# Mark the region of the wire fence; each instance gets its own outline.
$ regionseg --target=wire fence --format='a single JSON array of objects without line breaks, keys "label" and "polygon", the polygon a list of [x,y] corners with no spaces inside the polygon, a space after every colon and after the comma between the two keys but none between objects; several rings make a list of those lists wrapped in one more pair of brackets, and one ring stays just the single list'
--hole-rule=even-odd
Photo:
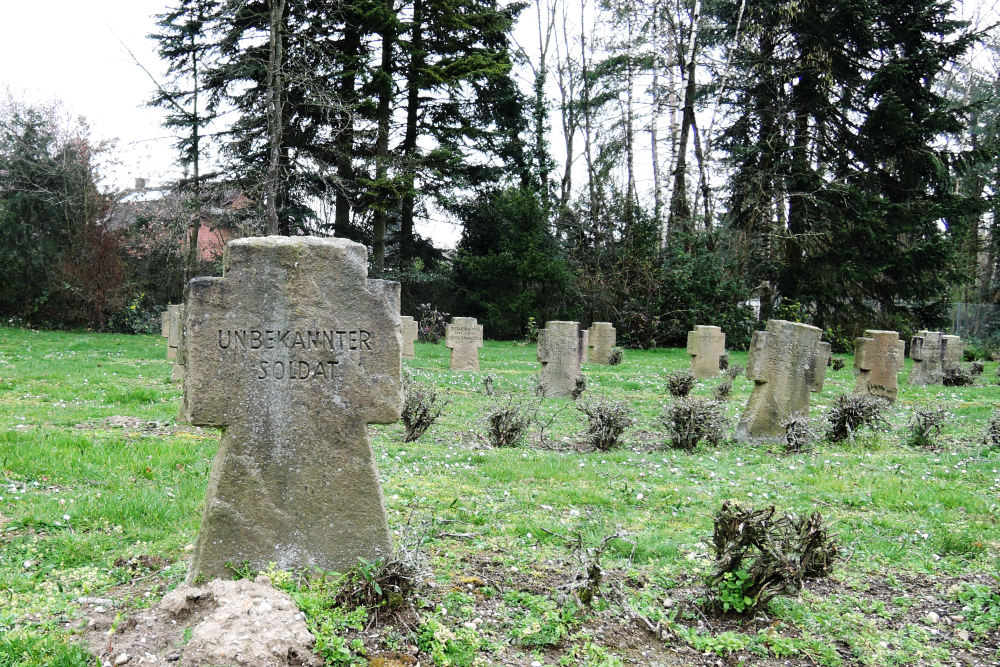
[{"label": "wire fence", "polygon": [[959,335],[964,339],[995,339],[1000,338],[1000,305],[992,304],[962,303],[957,302],[952,305],[950,313],[951,317],[953,333]]}]

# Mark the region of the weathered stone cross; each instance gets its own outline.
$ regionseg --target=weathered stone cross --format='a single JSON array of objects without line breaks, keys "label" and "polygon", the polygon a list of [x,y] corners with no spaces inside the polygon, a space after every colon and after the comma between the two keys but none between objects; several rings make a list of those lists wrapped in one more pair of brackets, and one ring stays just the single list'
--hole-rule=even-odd
[{"label": "weathered stone cross", "polygon": [[863,337],[857,338],[855,342],[854,363],[856,377],[855,392],[876,395],[894,402],[898,393],[898,384],[897,373],[904,367],[905,341],[899,340],[897,332],[882,330],[866,330]]},{"label": "weathered stone cross", "polygon": [[450,369],[462,371],[476,371],[480,370],[479,359],[479,348],[483,347],[483,326],[478,324],[476,318],[466,317],[455,317],[446,327],[446,347],[451,349],[450,362]]},{"label": "weathered stone cross", "polygon": [[780,320],[768,320],[765,331],[755,331],[751,340],[746,375],[756,383],[736,429],[736,438],[741,441],[762,439],[773,440],[780,439],[784,434],[783,424],[792,415],[808,415],[809,393],[821,391],[831,350],[830,343],[821,342],[822,329],[809,325]]},{"label": "weathered stone cross", "polygon": [[389,553],[390,538],[382,494],[367,433],[368,423],[390,423],[399,419],[402,402],[400,370],[399,283],[367,279],[366,247],[343,239],[302,237],[243,238],[228,243],[228,270],[224,278],[196,278],[188,285],[184,411],[192,424],[224,428],[208,487],[203,519],[187,581],[227,575],[226,563],[262,568],[273,562],[281,568],[316,568],[342,571],[357,564],[358,557],[372,558]]}]

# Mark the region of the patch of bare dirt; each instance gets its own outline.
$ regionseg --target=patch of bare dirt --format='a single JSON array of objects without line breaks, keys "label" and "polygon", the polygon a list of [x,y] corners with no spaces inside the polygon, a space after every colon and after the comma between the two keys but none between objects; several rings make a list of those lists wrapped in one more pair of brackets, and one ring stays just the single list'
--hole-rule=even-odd
[{"label": "patch of bare dirt", "polygon": [[306,627],[303,615],[288,595],[273,588],[265,576],[254,581],[213,580],[203,587],[193,587],[182,584],[168,594],[154,607],[136,612],[112,632],[113,613],[99,605],[93,608],[86,638],[103,665],[157,665],[281,667],[298,666],[317,667],[321,663],[312,651],[314,639]]}]

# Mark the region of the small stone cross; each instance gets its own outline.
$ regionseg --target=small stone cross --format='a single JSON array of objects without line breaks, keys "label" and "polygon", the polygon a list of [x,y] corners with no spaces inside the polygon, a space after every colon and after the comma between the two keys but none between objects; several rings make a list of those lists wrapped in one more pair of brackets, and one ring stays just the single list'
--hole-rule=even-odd
[{"label": "small stone cross", "polygon": [[899,340],[897,331],[866,330],[863,337],[857,338],[855,342],[854,365],[856,375],[855,392],[876,395],[894,402],[898,393],[898,383],[897,374],[903,367],[904,361],[905,341]]},{"label": "small stone cross", "polygon": [[464,317],[455,317],[446,327],[446,347],[450,348],[450,369],[461,371],[479,371],[479,350],[483,345],[483,326],[478,324],[476,318]]},{"label": "small stone cross", "polygon": [[784,423],[793,415],[808,415],[809,393],[822,390],[826,367],[830,357],[831,348],[829,343],[821,342],[822,330],[810,325],[780,320],[769,320],[764,331],[755,331],[751,340],[746,375],[756,383],[735,432],[737,440],[777,440],[784,436]]}]

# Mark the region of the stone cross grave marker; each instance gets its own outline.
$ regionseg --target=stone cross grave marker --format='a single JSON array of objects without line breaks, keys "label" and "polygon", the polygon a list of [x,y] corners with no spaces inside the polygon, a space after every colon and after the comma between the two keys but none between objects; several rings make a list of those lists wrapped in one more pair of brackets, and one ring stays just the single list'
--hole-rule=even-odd
[{"label": "stone cross grave marker", "polygon": [[958,365],[962,358],[964,346],[959,336],[945,335],[940,332],[921,330],[911,340],[911,356],[913,363],[908,380],[909,384],[918,386],[932,384],[940,384],[945,370]]},{"label": "stone cross grave marker", "polygon": [[171,381],[183,381],[185,374],[185,306],[181,304],[176,307],[171,319],[170,338],[168,338],[168,343],[176,339],[176,345],[174,349],[173,364],[171,376]]},{"label": "stone cross grave marker", "polygon": [[780,320],[769,320],[764,331],[755,331],[751,340],[746,375],[756,383],[736,429],[736,438],[741,441],[754,440],[778,440],[784,436],[783,424],[792,415],[808,415],[809,393],[821,391],[831,350],[830,343],[821,342],[822,330],[810,325]]},{"label": "stone cross grave marker", "polygon": [[260,569],[272,562],[282,569],[309,568],[343,571],[356,565],[359,557],[370,559],[390,553],[390,535],[381,491],[366,424],[396,422],[402,408],[398,283],[367,279],[367,253],[364,245],[338,238],[270,237],[231,240],[226,250],[229,267],[224,278],[195,278],[187,289],[184,412],[191,424],[225,428],[209,480],[203,518],[187,580],[228,575],[225,564],[247,562]]},{"label": "stone cross grave marker", "polygon": [[941,375],[942,341],[940,332],[934,332],[922,330],[911,338],[911,357],[913,361],[908,380],[909,384],[919,386],[940,382]]},{"label": "stone cross grave marker", "polygon": [[964,345],[959,335],[944,335],[942,338],[943,345],[942,366],[942,373],[948,369],[958,367],[963,359]]},{"label": "stone cross grave marker", "polygon": [[855,393],[871,394],[894,401],[898,393],[898,384],[897,373],[903,369],[905,342],[899,339],[897,331],[866,330],[863,337],[855,339],[854,366],[856,376]]},{"label": "stone cross grave marker", "polygon": [[582,337],[579,332],[579,323],[569,321],[549,321],[540,333],[537,348],[537,358],[542,364],[540,383],[541,392],[544,397],[568,397],[572,395],[578,380],[582,378],[581,369],[582,357]]},{"label": "stone cross grave marker", "polygon": [[609,363],[612,348],[616,345],[616,330],[610,322],[594,322],[589,329],[589,340],[588,344],[590,349],[589,358],[589,363],[605,364]]},{"label": "stone cross grave marker", "polygon": [[701,379],[715,377],[720,374],[719,360],[725,353],[725,336],[720,327],[701,325],[696,325],[693,331],[688,331],[687,342],[687,353],[692,355],[691,364],[691,372],[696,378]]},{"label": "stone cross grave marker", "polygon": [[461,371],[479,371],[479,350],[483,345],[483,326],[478,324],[476,318],[464,317],[454,317],[451,323],[446,326],[446,347],[450,348],[450,369]]},{"label": "stone cross grave marker", "polygon": [[415,351],[414,344],[418,336],[418,324],[414,318],[410,316],[401,316],[402,349],[401,353],[403,358],[415,358]]},{"label": "stone cross grave marker", "polygon": [[[168,304],[166,313],[167,317],[166,335],[168,347],[167,350],[167,360],[175,360],[180,342],[181,332],[180,311],[181,305],[177,304]],[[161,318],[161,332],[163,327]]]}]

